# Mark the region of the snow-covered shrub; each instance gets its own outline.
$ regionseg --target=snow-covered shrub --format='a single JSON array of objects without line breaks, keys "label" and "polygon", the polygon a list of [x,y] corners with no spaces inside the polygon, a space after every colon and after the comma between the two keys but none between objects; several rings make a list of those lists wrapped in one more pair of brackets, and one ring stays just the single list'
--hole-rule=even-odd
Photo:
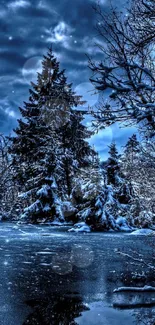
[{"label": "snow-covered shrub", "polygon": [[147,210],[141,211],[140,212],[139,216],[138,216],[134,219],[135,221],[135,225],[142,228],[147,228],[151,227],[153,218],[153,214],[149,211],[149,212]]},{"label": "snow-covered shrub", "polygon": [[70,222],[70,221],[75,222],[77,221],[77,215],[76,217],[77,209],[72,205],[74,204],[70,201],[66,201],[62,202],[62,211],[65,221]]}]

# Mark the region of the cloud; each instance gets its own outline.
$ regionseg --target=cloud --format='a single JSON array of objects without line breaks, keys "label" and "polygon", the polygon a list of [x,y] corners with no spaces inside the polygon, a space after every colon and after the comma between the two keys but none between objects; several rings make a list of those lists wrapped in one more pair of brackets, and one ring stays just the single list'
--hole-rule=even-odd
[{"label": "cloud", "polygon": [[12,130],[17,124],[16,118],[15,118],[8,114],[8,112],[6,112],[0,105],[0,132],[1,132],[6,135],[12,131]]},{"label": "cloud", "polygon": [[0,18],[3,19],[4,19],[5,16],[6,18],[7,12],[4,7],[0,5]]},{"label": "cloud", "polygon": [[28,7],[26,6],[30,6],[30,2],[29,2],[25,0],[15,0],[17,1],[12,1],[12,2],[8,4],[8,8],[11,9],[15,10],[22,7],[23,8]]},{"label": "cloud", "polygon": [[71,40],[72,34],[74,31],[74,29],[72,28],[67,24],[63,21],[60,21],[53,29],[52,26],[50,30],[46,30],[47,35],[46,42],[51,43],[62,43],[65,48],[69,48],[69,44]]},{"label": "cloud", "polygon": [[10,109],[8,107],[5,111],[5,112],[8,116],[16,119],[17,117],[16,113],[14,113],[16,112]]},{"label": "cloud", "polygon": [[[96,60],[100,59],[101,55],[94,47],[94,42],[97,36],[94,28],[96,23],[96,16],[92,8],[93,0],[74,0],[72,4],[70,0],[64,0],[60,1],[56,0],[6,0],[1,2],[0,7],[0,26],[1,38],[0,61],[0,67],[2,79],[0,79],[0,91],[1,95],[0,100],[1,109],[0,120],[0,132],[5,131],[10,132],[15,122],[14,114],[19,117],[19,113],[18,106],[22,106],[23,101],[27,100],[29,96],[28,90],[30,81],[36,76],[36,72],[38,69],[37,61],[33,58],[41,58],[47,52],[47,48],[52,42],[54,52],[60,61],[60,65],[61,69],[66,69],[66,74],[68,81],[73,83],[73,88],[79,85],[82,85],[77,89],[79,94],[85,95],[86,99],[89,103],[94,100],[89,91],[89,78],[91,73],[87,66],[87,58],[85,54],[89,54]],[[98,142],[98,147],[102,147],[100,138],[96,137],[94,141]],[[108,1],[104,4],[104,10],[108,10]],[[124,1],[125,0],[118,0],[118,4]]]}]

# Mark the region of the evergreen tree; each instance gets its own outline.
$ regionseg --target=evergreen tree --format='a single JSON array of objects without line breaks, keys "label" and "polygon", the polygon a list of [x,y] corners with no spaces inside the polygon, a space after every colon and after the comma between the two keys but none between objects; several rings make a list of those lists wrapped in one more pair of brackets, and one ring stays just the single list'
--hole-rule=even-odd
[{"label": "evergreen tree", "polygon": [[155,204],[155,198],[154,194],[155,190],[154,185],[155,164],[154,153],[154,145],[150,141],[140,144],[137,140],[135,136],[128,139],[128,141],[124,149],[124,152],[122,156],[121,170],[125,175],[125,177],[131,189],[132,193],[130,212],[133,222],[137,226],[146,227],[151,225],[154,221],[155,216],[155,212],[154,208]]},{"label": "evergreen tree", "polygon": [[134,164],[136,161],[137,156],[140,151],[140,144],[137,138],[136,134],[133,134],[133,136],[129,138],[129,139],[126,144],[124,148],[124,159],[123,164],[124,162],[124,168],[126,165],[126,173],[128,170],[128,173],[132,173],[133,167],[134,169]]},{"label": "evergreen tree", "polygon": [[[59,134],[61,137],[61,142],[60,146],[62,151],[61,158],[61,171],[65,177],[59,177],[60,181],[60,188],[63,188],[64,185],[66,189],[65,192],[69,197],[71,193],[73,186],[73,177],[77,175],[80,168],[85,168],[90,166],[91,164],[92,157],[95,153],[93,149],[89,144],[87,140],[92,134],[92,132],[88,130],[84,124],[82,123],[84,119],[83,112],[79,110],[73,109],[71,111],[70,119],[67,124],[66,124],[59,129]],[[62,180],[64,184],[61,183]]]},{"label": "evergreen tree", "polygon": [[[26,208],[22,217],[28,219],[32,222],[45,221],[52,221],[56,219],[63,221],[63,216],[61,208],[61,202],[58,196],[57,185],[55,179],[55,169],[56,165],[55,154],[55,147],[48,148],[50,149],[45,148],[45,152],[44,159],[40,160],[39,168],[37,176],[34,178],[35,190],[35,196],[36,200],[32,204]],[[23,197],[27,197],[31,192],[27,192],[22,194]]]},{"label": "evergreen tree", "polygon": [[58,142],[58,129],[64,125],[69,121],[71,112],[70,109],[72,105],[77,106],[80,102],[80,96],[75,96],[71,89],[71,84],[66,84],[66,78],[63,71],[59,72],[59,64],[52,54],[51,48],[46,56],[45,56],[42,64],[43,68],[42,73],[38,75],[37,84],[31,83],[33,88],[29,90],[30,93],[29,102],[24,104],[24,108],[19,108],[23,119],[18,120],[18,126],[14,131],[17,135],[11,139],[12,143],[11,152],[14,156],[14,165],[19,167],[19,181],[25,184],[25,178],[27,178],[33,173],[32,162],[36,163],[40,159],[42,158],[42,151],[39,152],[39,148],[45,146],[50,141],[51,137],[56,138],[56,142]]},{"label": "evergreen tree", "polygon": [[85,112],[75,109],[72,111],[71,120],[70,132],[71,136],[70,141],[71,148],[75,155],[75,159],[77,162],[79,168],[83,168],[88,167],[91,165],[93,157],[97,154],[96,153],[94,149],[89,145],[87,140],[93,135],[93,132],[87,129],[83,122],[84,122],[84,114]]},{"label": "evergreen tree", "polygon": [[14,180],[14,170],[11,157],[9,153],[9,147],[10,143],[7,137],[6,137],[2,134],[0,134],[0,220],[15,220],[17,216],[17,214],[19,214],[21,210],[20,202],[18,200],[18,188],[16,183]]},{"label": "evergreen tree", "polygon": [[[34,217],[40,213],[42,214],[42,218],[48,215],[56,215],[53,209],[53,205],[57,201],[52,199],[55,195],[53,185],[56,181],[58,185],[59,195],[62,199],[65,194],[70,194],[70,180],[73,175],[69,169],[73,170],[73,162],[78,156],[73,145],[75,137],[73,133],[79,134],[79,130],[73,130],[74,124],[72,121],[75,120],[78,115],[72,108],[82,104],[81,96],[76,96],[71,87],[71,84],[67,84],[66,78],[64,72],[59,70],[59,65],[50,48],[46,57],[44,56],[42,67],[42,73],[38,73],[37,84],[32,83],[32,88],[30,91],[29,103],[24,102],[24,108],[20,108],[22,119],[18,120],[18,126],[14,131],[16,135],[11,138],[12,143],[10,150],[13,157],[13,162],[16,172],[15,177],[18,181],[20,191],[27,193],[24,197],[28,197],[27,194],[30,195],[30,201],[26,202],[26,207],[31,201],[31,208],[26,208],[26,213],[29,214],[28,211],[34,212]],[[50,175],[45,175],[49,169],[47,166],[53,165],[53,160],[55,162]],[[45,207],[49,202],[51,197],[51,204],[49,212],[45,211]],[[40,189],[49,186],[49,191],[45,191],[44,194]],[[83,128],[81,121],[78,120],[78,128]],[[51,184],[47,183],[46,177],[51,178]],[[71,121],[71,130],[67,129]],[[89,145],[83,142],[89,151]],[[37,201],[39,196],[40,203]],[[63,188],[60,190],[61,184]],[[86,135],[83,132],[83,137]],[[45,197],[45,192],[48,195]],[[55,205],[55,212],[57,208]]]},{"label": "evergreen tree", "polygon": [[100,163],[99,159],[98,154],[94,152],[92,161],[91,166],[85,168],[81,168],[78,177],[75,181],[75,186],[73,192],[72,192],[74,203],[77,207],[79,212],[77,213],[78,221],[84,221],[94,229],[100,229],[105,228],[105,220],[103,220],[103,208],[105,200],[104,199],[104,183],[103,176],[100,169]]},{"label": "evergreen tree", "polygon": [[123,154],[121,156],[121,170],[122,172],[125,176],[126,180],[128,183],[128,188],[130,189],[130,193],[132,197],[132,201],[135,195],[134,192],[134,185],[133,183],[134,179],[133,174],[135,173],[135,169],[137,165],[137,161],[140,150],[140,144],[135,133],[129,139],[126,144],[124,148]]},{"label": "evergreen tree", "polygon": [[128,184],[127,179],[123,173],[121,167],[121,155],[119,155],[116,146],[117,145],[113,142],[110,146],[109,155],[109,157],[106,164],[107,184],[108,185],[112,185],[116,194],[118,194],[116,196],[119,200],[119,202],[123,204],[127,204],[130,200],[131,199],[131,195],[130,191],[131,191],[130,187]]},{"label": "evergreen tree", "polygon": [[128,223],[132,223],[130,219],[129,212],[132,196],[131,187],[125,175],[121,169],[121,155],[119,155],[114,141],[110,146],[109,157],[106,163],[105,162],[106,179],[105,196],[106,194],[105,207],[105,211],[107,218],[111,223],[114,227],[118,228],[122,226],[125,228]]},{"label": "evergreen tree", "polygon": [[[122,229],[123,230],[130,229],[127,219],[125,217],[127,213],[128,209],[127,204],[121,204],[120,199],[122,192],[123,180],[119,184],[117,179],[117,185],[112,183],[108,184],[104,181],[108,177],[105,177],[106,169],[105,169],[104,173],[100,166],[101,165],[97,153],[93,160],[90,168],[82,169],[78,179],[76,181],[75,187],[73,193],[73,198],[75,201],[79,212],[77,213],[78,221],[83,221],[87,223],[94,230],[107,230],[111,229],[118,230]],[[113,176],[112,180],[115,178]]]},{"label": "evergreen tree", "polygon": [[137,137],[136,134],[133,134],[129,139],[127,142],[126,146],[125,147],[124,152],[132,156],[132,162],[133,160],[134,156],[133,158],[134,153],[140,152],[139,151],[139,144],[140,146],[138,139],[137,141]]},{"label": "evergreen tree", "polygon": [[119,159],[120,157],[117,150],[116,145],[114,142],[112,143],[111,143],[109,151],[109,157],[107,163],[106,169],[107,173],[107,184],[109,185],[111,184],[115,186],[118,182],[118,179],[120,171],[120,166]]}]

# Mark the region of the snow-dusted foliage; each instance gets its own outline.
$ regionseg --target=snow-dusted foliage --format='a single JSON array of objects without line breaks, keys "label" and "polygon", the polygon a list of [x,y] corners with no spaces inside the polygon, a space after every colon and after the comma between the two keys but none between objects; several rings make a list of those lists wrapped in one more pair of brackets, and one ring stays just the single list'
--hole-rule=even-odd
[{"label": "snow-dusted foliage", "polygon": [[148,138],[153,138],[155,135],[155,91],[154,93],[155,80],[154,46],[152,46],[155,36],[154,32],[155,28],[154,20],[155,6],[154,0],[149,1],[139,0],[133,0],[132,5],[127,14],[112,8],[111,12],[103,12],[100,5],[96,5],[96,11],[99,23],[97,26],[99,34],[101,38],[97,46],[103,54],[103,58],[101,62],[95,62],[90,59],[89,64],[91,70],[93,74],[90,80],[94,84],[95,88],[103,94],[102,99],[105,93],[106,100],[101,100],[93,114],[96,119],[96,126],[102,128],[110,125],[116,122],[122,123],[124,125],[137,125],[144,135]]},{"label": "snow-dusted foliage", "polygon": [[143,142],[139,143],[135,135],[133,135],[128,141],[124,149],[122,157],[121,169],[125,175],[126,179],[130,186],[132,192],[132,196],[130,212],[134,225],[141,227],[150,227],[155,221],[155,155],[154,157],[155,148],[153,142]]},{"label": "snow-dusted foliage", "polygon": [[20,202],[19,204],[18,199],[18,188],[16,183],[14,179],[14,169],[12,163],[11,158],[8,151],[9,147],[9,139],[4,136],[4,135],[0,134],[0,220],[15,219],[18,213],[19,214],[21,210]]},{"label": "snow-dusted foliage", "polygon": [[[89,145],[87,140],[92,134],[83,123],[84,113],[78,109],[78,105],[82,105],[81,97],[74,94],[71,84],[68,84],[64,72],[59,70],[59,63],[53,55],[51,49],[42,61],[42,72],[38,74],[37,84],[31,83],[29,102],[24,103],[24,108],[20,108],[22,117],[18,122],[18,127],[14,130],[15,135],[9,138],[9,155],[8,151],[8,142],[1,136],[0,149],[0,219],[5,210],[13,215],[13,210],[9,210],[11,201],[14,201],[13,208],[18,215],[22,212],[22,218],[31,222],[71,222],[75,224],[80,223],[80,228],[76,224],[75,231],[106,230],[130,231],[134,227],[150,227],[155,221],[155,158],[154,154],[155,150],[153,141],[148,140],[140,144],[135,134],[129,139],[122,155],[118,154],[115,142],[109,146],[109,158],[101,164],[98,155],[93,148]],[[131,79],[129,84],[129,76],[126,72],[126,63],[120,66],[118,59],[122,60],[122,52],[117,49],[117,53],[114,53],[112,66],[108,67],[102,64],[97,67],[93,65],[92,70],[99,73],[103,78],[95,81],[98,90],[106,90],[108,87],[115,91],[109,96],[117,106],[117,110],[112,112],[108,103],[106,114],[101,115],[104,119],[104,125],[110,124],[124,117],[123,122],[127,119],[139,121],[141,125],[145,124],[145,134],[153,139],[151,113],[154,105],[148,104],[148,97],[153,101],[152,89],[150,83],[151,74],[145,80],[145,84],[142,88],[143,78],[149,73],[142,70],[139,76],[139,68],[131,67],[131,64],[135,64],[133,56],[129,62],[129,75],[131,72]],[[121,29],[123,22],[116,21],[117,16],[114,10],[113,16],[114,20],[111,26],[111,35],[116,36],[114,29],[114,23]],[[137,107],[141,107],[141,103],[146,97],[146,103],[143,102],[144,112],[143,118]],[[114,62],[116,66],[116,71],[122,71],[121,80],[115,73]],[[140,83],[137,91],[137,82],[138,74]],[[108,20],[104,26],[109,26]]]},{"label": "snow-dusted foliage", "polygon": [[70,201],[63,201],[62,207],[62,211],[64,218],[66,222],[76,222],[78,219],[76,215],[78,211],[76,207],[75,207],[71,201],[71,198]]},{"label": "snow-dusted foliage", "polygon": [[84,168],[80,170],[78,176],[74,182],[74,187],[72,193],[72,198],[73,204],[77,207],[78,211],[77,216],[79,220],[85,222],[89,225],[96,228],[96,227],[101,226],[102,222],[102,218],[104,201],[104,187],[103,178],[101,172],[99,168],[99,161],[97,155],[96,156],[90,167]]},{"label": "snow-dusted foliage", "polygon": [[97,230],[107,230],[111,229],[118,230],[129,230],[131,229],[125,216],[127,215],[128,207],[129,196],[128,198],[125,192],[122,196],[123,189],[125,185],[125,181],[121,177],[118,172],[119,168],[119,164],[117,158],[117,152],[114,144],[112,144],[110,150],[115,151],[113,159],[112,158],[112,154],[105,165],[104,173],[100,168],[100,164],[97,154],[90,168],[82,169],[80,174],[75,183],[75,186],[72,193],[74,203],[79,211],[77,215],[80,220],[87,223],[92,229]]},{"label": "snow-dusted foliage", "polygon": [[[130,210],[131,203],[132,197],[132,190],[124,174],[122,173],[121,168],[120,157],[121,157],[118,153],[115,143],[110,144],[109,155],[108,161],[104,163],[104,167],[106,172],[106,184],[107,182],[106,188],[107,198],[106,203],[107,207],[104,209],[113,216],[115,220],[119,219],[118,223],[116,220],[116,225],[118,229],[122,226],[122,230],[124,229],[125,231],[125,227],[129,229],[129,225],[127,224],[132,224],[129,212]],[[125,221],[126,219],[126,223],[125,225]]]},{"label": "snow-dusted foliage", "polygon": [[131,17],[133,17],[134,24],[136,31],[137,37],[136,41],[138,42],[135,45],[138,49],[141,45],[145,47],[149,45],[154,44],[155,38],[155,23],[154,19],[155,15],[155,1],[153,0],[132,0],[131,5],[132,3],[131,9],[129,10]]},{"label": "snow-dusted foliage", "polygon": [[54,175],[55,173],[55,158],[53,149],[51,146],[51,152],[49,151],[45,156],[44,160],[40,162],[40,174],[34,179],[35,187],[35,196],[36,200],[31,204],[25,208],[22,218],[27,219],[32,222],[39,222],[44,219],[45,223],[47,221],[53,221],[56,219],[63,222],[64,220],[62,209],[62,203],[58,195],[57,186]]},{"label": "snow-dusted foliage", "polygon": [[82,124],[84,117],[81,111],[79,111],[76,109],[72,109],[70,113],[70,118],[67,123],[62,126],[59,130],[59,136],[61,141],[59,143],[59,147],[61,159],[61,167],[58,171],[59,176],[58,180],[58,184],[60,192],[62,192],[63,199],[66,200],[70,197],[72,191],[73,185],[73,180],[75,175],[77,175],[79,168],[86,167],[91,164],[91,157],[94,151],[88,143],[87,139],[91,136],[92,132],[91,132]]}]

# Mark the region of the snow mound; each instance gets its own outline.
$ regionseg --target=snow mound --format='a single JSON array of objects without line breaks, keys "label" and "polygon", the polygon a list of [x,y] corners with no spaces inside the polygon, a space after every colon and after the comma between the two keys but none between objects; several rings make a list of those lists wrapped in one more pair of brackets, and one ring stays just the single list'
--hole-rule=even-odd
[{"label": "snow mound", "polygon": [[113,290],[113,293],[121,292],[126,291],[124,292],[129,291],[131,291],[138,292],[136,291],[141,292],[148,292],[152,291],[155,292],[155,287],[146,285],[143,287],[120,287],[116,289]]},{"label": "snow mound", "polygon": [[155,231],[154,231],[150,229],[139,229],[137,230],[132,232],[131,234],[134,235],[155,235]]},{"label": "snow mound", "polygon": [[68,230],[70,232],[78,232],[76,233],[80,232],[84,232],[88,233],[92,231],[91,230],[89,226],[88,225],[87,226],[85,222],[81,222],[76,224],[73,226],[75,227]]},{"label": "snow mound", "polygon": [[47,224],[54,226],[60,226],[64,225],[64,222],[58,221],[60,220],[55,219],[55,220],[51,222],[47,222]]},{"label": "snow mound", "polygon": [[128,223],[126,219],[127,218],[122,217],[118,217],[116,221],[116,224],[119,231],[122,231],[131,232],[133,229]]}]

